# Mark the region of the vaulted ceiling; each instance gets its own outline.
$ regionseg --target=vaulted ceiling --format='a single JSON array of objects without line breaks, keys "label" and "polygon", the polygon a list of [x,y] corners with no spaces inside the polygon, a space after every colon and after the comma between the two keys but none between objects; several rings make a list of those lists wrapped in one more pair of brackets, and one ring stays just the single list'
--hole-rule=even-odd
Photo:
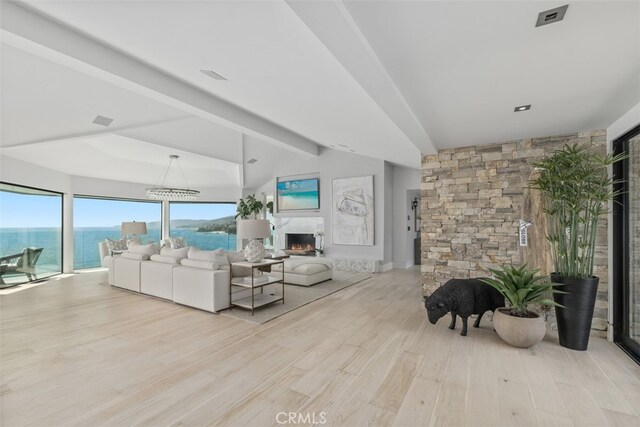
[{"label": "vaulted ceiling", "polygon": [[[433,153],[438,149],[606,127],[640,101],[640,4],[636,2],[571,2],[564,21],[536,28],[537,13],[563,4],[555,2],[335,1],[51,1],[2,2],[1,34],[2,154],[78,175],[104,177],[106,168],[117,168],[117,180],[152,183],[166,165],[168,152],[182,155],[182,166],[195,185],[248,186],[260,184],[245,181],[243,171],[248,159],[242,140],[252,137],[272,147],[275,154],[284,149],[302,156],[317,156],[322,149],[340,149],[414,168],[419,167],[420,153]],[[115,119],[108,128],[91,123],[97,114]],[[214,80],[200,70],[212,70],[228,80]],[[515,105],[532,104],[532,110],[514,114]],[[277,160],[277,153],[261,165]]]}]

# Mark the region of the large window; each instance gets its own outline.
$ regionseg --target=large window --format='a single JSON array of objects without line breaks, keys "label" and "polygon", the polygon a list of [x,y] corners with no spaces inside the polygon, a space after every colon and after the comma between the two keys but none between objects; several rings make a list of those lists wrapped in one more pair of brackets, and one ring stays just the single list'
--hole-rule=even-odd
[{"label": "large window", "polygon": [[92,268],[101,266],[99,243],[107,238],[114,239],[121,239],[121,223],[131,221],[146,222],[148,234],[139,236],[143,243],[159,242],[161,233],[161,214],[162,210],[160,202],[130,200],[97,198],[77,196],[74,199],[74,269]]},{"label": "large window", "polygon": [[176,237],[183,236],[188,244],[207,250],[211,250],[220,248],[232,251],[236,251],[236,223],[235,219],[236,209],[235,203],[192,203],[170,202],[170,237]]},{"label": "large window", "polygon": [[614,178],[619,181],[616,186],[620,193],[613,206],[613,269],[614,311],[614,340],[626,351],[640,363],[640,125],[627,134],[613,142],[613,149],[616,154],[625,154],[629,157],[614,166]]},{"label": "large window", "polygon": [[5,287],[43,278],[62,272],[62,194],[48,191],[4,183],[0,183],[0,287]]}]

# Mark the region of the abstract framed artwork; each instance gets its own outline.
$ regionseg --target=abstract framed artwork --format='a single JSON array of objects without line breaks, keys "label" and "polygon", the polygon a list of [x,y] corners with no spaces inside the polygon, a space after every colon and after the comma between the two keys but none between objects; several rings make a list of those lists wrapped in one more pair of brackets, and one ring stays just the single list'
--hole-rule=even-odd
[{"label": "abstract framed artwork", "polygon": [[354,245],[374,245],[374,187],[373,176],[365,176],[361,177],[341,178],[333,180],[332,209],[332,236],[333,244]]}]

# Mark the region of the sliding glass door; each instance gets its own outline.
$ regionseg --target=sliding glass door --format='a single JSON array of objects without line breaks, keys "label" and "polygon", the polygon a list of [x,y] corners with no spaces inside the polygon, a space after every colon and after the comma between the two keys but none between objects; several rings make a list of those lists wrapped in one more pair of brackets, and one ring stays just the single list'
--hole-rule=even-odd
[{"label": "sliding glass door", "polygon": [[614,319],[614,339],[626,351],[640,363],[640,125],[638,127],[614,142],[614,151],[618,153],[625,153],[628,157],[624,162],[620,162],[614,169],[615,178],[621,181],[617,186],[622,193],[614,205]]},{"label": "sliding glass door", "polygon": [[60,273],[62,269],[62,194],[54,192],[6,183],[0,183],[0,288],[8,287],[45,278]]}]

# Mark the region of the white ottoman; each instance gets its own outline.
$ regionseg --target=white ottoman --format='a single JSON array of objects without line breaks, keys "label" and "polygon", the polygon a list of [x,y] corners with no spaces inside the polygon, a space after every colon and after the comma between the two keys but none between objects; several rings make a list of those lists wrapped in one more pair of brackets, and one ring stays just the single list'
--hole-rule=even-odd
[{"label": "white ottoman", "polygon": [[[319,257],[294,257],[284,260],[284,280],[286,284],[290,284],[304,286],[310,286],[333,278],[333,264],[330,259]],[[282,272],[282,264],[272,265],[272,272]]]}]

